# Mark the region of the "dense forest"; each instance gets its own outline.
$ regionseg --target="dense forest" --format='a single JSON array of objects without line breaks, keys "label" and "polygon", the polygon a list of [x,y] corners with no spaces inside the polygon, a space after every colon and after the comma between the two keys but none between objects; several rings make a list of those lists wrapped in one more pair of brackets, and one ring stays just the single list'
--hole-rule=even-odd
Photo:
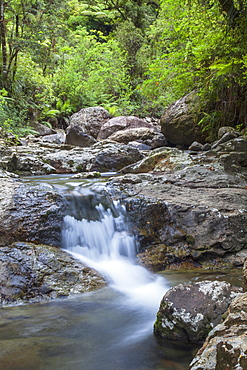
[{"label": "dense forest", "polygon": [[25,135],[32,132],[31,125],[34,120],[49,125],[56,121],[61,128],[68,116],[84,107],[101,105],[114,115],[126,115],[133,114],[142,117],[149,115],[159,117],[168,105],[191,91],[196,90],[202,103],[196,106],[202,113],[199,122],[203,130],[214,130],[221,125],[232,125],[241,130],[246,128],[247,110],[247,0],[157,0],[153,1],[137,0],[124,1],[120,0],[53,0],[0,0],[0,71],[1,75],[0,98],[0,116],[1,136],[10,131],[17,135]]}]

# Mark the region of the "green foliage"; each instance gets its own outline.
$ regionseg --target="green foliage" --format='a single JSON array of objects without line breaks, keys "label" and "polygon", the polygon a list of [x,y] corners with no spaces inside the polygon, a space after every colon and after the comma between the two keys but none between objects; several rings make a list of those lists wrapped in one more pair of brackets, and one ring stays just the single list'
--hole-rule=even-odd
[{"label": "green foliage", "polygon": [[214,132],[221,124],[241,125],[246,127],[247,107],[247,55],[246,51],[247,33],[246,25],[247,11],[247,0],[210,0],[206,1],[168,0],[147,1],[143,0],[99,0],[95,1],[87,0],[19,0],[5,1],[1,0],[0,14],[2,21],[0,25],[0,72],[2,76],[0,87],[2,91],[0,97],[0,122],[2,130],[20,133],[30,130],[29,125],[33,120],[48,123],[55,119],[59,122],[83,107],[101,105],[115,115],[123,114],[150,115],[161,116],[162,110],[177,99],[193,90],[197,90],[204,104],[202,109],[204,113],[199,123],[202,130],[209,133]]},{"label": "green foliage", "polygon": [[[69,47],[65,45],[61,47],[64,52],[62,60],[53,79],[55,86],[55,91],[61,101],[69,101],[71,106],[78,110],[82,107],[117,103],[116,102],[123,99],[128,99],[129,91],[127,69],[125,62],[125,56],[114,39],[105,39],[104,43],[98,41],[96,36],[89,35],[85,29],[81,29],[74,33],[74,39],[73,44]],[[102,34],[100,38],[105,38]]]}]

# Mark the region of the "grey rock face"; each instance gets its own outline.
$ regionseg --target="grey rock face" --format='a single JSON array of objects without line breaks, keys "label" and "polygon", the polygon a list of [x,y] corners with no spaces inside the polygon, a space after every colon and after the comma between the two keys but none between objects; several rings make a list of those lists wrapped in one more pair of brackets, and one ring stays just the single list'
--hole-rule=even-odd
[{"label": "grey rock face", "polygon": [[105,285],[105,281],[99,274],[73,258],[63,251],[53,247],[44,245],[36,245],[29,243],[21,243],[19,242],[9,246],[0,247],[0,305],[5,305],[14,303],[31,302],[54,298],[64,297],[101,288]]},{"label": "grey rock face", "polygon": [[70,121],[70,125],[73,126],[75,125],[81,127],[82,131],[86,134],[90,135],[96,139],[98,135],[100,129],[103,124],[111,118],[111,116],[108,111],[101,107],[90,107],[82,109],[80,111],[72,115]]},{"label": "grey rock face", "polygon": [[238,136],[240,135],[240,133],[236,131],[233,127],[229,126],[222,126],[224,127],[220,127],[218,131],[218,139],[220,139],[227,133],[235,133],[237,137]]},{"label": "grey rock face", "polygon": [[107,172],[108,171],[117,171],[124,167],[141,159],[142,156],[138,149],[132,147],[124,144],[105,142],[95,144],[89,148],[80,149],[78,148],[74,148],[69,151],[65,150],[62,150],[51,153],[44,156],[46,162],[48,162],[51,166],[55,168],[57,173],[71,173],[91,171]]},{"label": "grey rock face", "polygon": [[60,129],[61,130],[57,130],[57,132],[55,134],[51,135],[47,135],[42,138],[43,143],[44,142],[48,142],[58,144],[64,144],[65,142],[65,134],[64,130]]},{"label": "grey rock face", "polygon": [[237,294],[238,288],[233,288],[228,282],[212,281],[204,281],[186,285],[180,284],[170,289],[163,298],[157,315],[157,319],[154,326],[154,333],[158,336],[175,340],[181,340],[186,342],[197,343],[202,342],[206,337],[210,330],[220,322],[222,314],[226,311],[232,300]]},{"label": "grey rock face", "polygon": [[188,149],[192,151],[202,151],[204,147],[203,144],[199,143],[196,141],[194,141],[190,146]]}]

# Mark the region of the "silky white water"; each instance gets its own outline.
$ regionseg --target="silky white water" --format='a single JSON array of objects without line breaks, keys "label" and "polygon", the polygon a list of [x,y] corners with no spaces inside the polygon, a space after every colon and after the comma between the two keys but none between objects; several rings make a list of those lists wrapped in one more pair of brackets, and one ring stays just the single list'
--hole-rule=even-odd
[{"label": "silky white water", "polygon": [[[164,279],[156,275],[152,274],[145,268],[135,263],[135,257],[137,245],[134,235],[130,231],[128,225],[125,219],[125,208],[118,202],[114,202],[111,208],[106,209],[100,204],[96,206],[98,217],[96,220],[88,220],[84,218],[80,220],[68,215],[64,219],[64,225],[62,233],[64,248],[75,257],[98,271],[108,279],[111,287],[122,294],[124,298],[120,304],[140,310],[140,314],[145,313],[145,319],[140,330],[141,330],[142,336],[145,331],[150,334],[160,302],[168,287]],[[134,336],[138,336],[137,332]]]}]

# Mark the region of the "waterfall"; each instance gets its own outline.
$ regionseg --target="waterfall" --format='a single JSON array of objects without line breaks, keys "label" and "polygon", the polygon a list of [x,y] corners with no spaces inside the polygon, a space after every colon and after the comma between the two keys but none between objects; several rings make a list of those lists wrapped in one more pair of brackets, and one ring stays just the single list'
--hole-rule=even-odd
[{"label": "waterfall", "polygon": [[[160,276],[151,273],[145,268],[135,263],[135,257],[137,250],[137,243],[135,237],[131,232],[126,216],[125,209],[118,200],[107,207],[100,204],[95,205],[95,209],[93,213],[93,219],[83,218],[79,219],[74,216],[69,215],[65,216],[62,234],[64,249],[75,257],[98,271],[108,279],[110,286],[121,294],[123,298],[122,303],[120,303],[138,310],[146,315],[146,324],[145,328],[140,328],[141,331],[146,330],[150,333],[160,302],[168,287],[164,279]],[[80,206],[77,200],[76,207]]]}]

